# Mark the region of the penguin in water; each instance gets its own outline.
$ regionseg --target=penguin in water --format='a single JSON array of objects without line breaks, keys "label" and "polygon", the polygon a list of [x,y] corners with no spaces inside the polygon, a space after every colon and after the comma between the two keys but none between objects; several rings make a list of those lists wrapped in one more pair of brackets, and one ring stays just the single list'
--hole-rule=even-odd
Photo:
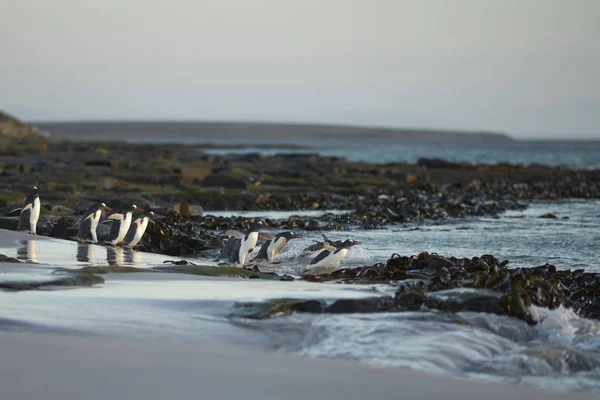
[{"label": "penguin in water", "polygon": [[261,246],[260,250],[255,258],[257,260],[267,260],[270,264],[275,264],[274,259],[275,255],[279,253],[288,242],[288,241],[296,238],[300,238],[303,236],[292,232],[282,232],[269,239]]},{"label": "penguin in water", "polygon": [[134,204],[132,204],[123,208],[123,213],[115,213],[108,216],[106,221],[112,220],[111,228],[107,240],[111,245],[115,246],[121,243],[125,237],[130,227],[132,222],[133,212],[137,210],[144,211],[143,209],[139,208]]},{"label": "penguin in water", "polygon": [[315,257],[310,263],[308,267],[301,272],[301,276],[311,275],[313,276],[331,272],[335,270],[337,265],[346,255],[351,247],[360,244],[360,242],[352,240],[345,240],[339,247],[333,247],[324,241],[324,250]]},{"label": "penguin in water", "polygon": [[36,233],[36,228],[40,213],[41,206],[39,198],[39,188],[34,185],[30,193],[27,197],[21,210],[20,215],[19,225],[17,230],[21,231],[26,230],[35,235]]},{"label": "penguin in water", "polygon": [[104,203],[96,203],[91,206],[85,211],[83,215],[80,219],[76,224],[79,224],[79,231],[77,235],[78,239],[86,241],[90,241],[93,243],[98,243],[97,234],[97,228],[103,211],[109,211],[113,210]]},{"label": "penguin in water", "polygon": [[137,217],[131,224],[128,231],[123,240],[123,246],[128,248],[132,248],[138,244],[142,238],[147,228],[148,224],[155,216],[154,211],[147,210],[142,212],[142,214]]},{"label": "penguin in water", "polygon": [[332,247],[337,247],[342,245],[343,241],[339,240],[335,241],[330,240],[325,234],[322,234],[323,241],[319,241],[313,240],[313,244],[304,249],[304,254],[309,254],[319,252],[324,249],[329,249]]},{"label": "penguin in water", "polygon": [[249,230],[248,230],[240,236],[239,249],[233,255],[234,261],[234,266],[239,267],[243,267],[247,260],[250,255],[254,249],[258,240],[258,233],[261,228],[265,227],[265,225],[261,220],[252,224]]}]

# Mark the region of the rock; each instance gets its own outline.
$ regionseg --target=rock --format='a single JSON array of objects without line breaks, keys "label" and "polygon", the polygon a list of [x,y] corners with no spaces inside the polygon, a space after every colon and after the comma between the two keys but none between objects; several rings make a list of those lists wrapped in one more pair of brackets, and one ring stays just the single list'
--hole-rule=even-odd
[{"label": "rock", "polygon": [[20,263],[21,261],[13,257],[9,257],[3,254],[0,254],[0,262],[1,262]]},{"label": "rock", "polygon": [[540,216],[539,217],[539,218],[546,219],[558,219],[558,217],[554,214],[551,213],[547,213]]},{"label": "rock", "polygon": [[392,310],[395,306],[392,297],[376,297],[356,299],[344,299],[338,300],[324,310],[325,313],[334,313],[338,314],[343,313],[368,313],[388,311]]},{"label": "rock", "polygon": [[89,286],[105,282],[102,277],[89,273],[79,273],[71,274],[54,280],[35,282],[24,282],[12,281],[0,282],[0,289],[17,291],[28,290],[35,290],[43,287],[56,286]]},{"label": "rock", "polygon": [[18,216],[16,217],[0,217],[0,229],[4,229],[16,231],[19,225],[19,218]]}]

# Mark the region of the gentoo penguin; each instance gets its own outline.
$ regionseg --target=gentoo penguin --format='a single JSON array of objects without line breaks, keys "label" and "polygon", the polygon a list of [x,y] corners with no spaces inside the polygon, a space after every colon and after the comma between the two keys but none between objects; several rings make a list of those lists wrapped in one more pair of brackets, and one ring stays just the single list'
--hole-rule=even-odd
[{"label": "gentoo penguin", "polygon": [[97,234],[97,227],[101,216],[103,211],[108,211],[113,210],[104,203],[96,203],[88,208],[78,222],[79,224],[79,231],[77,237],[78,239],[90,241],[93,243],[98,243]]},{"label": "gentoo penguin", "polygon": [[326,235],[322,234],[323,239],[322,241],[318,241],[314,240],[314,242],[316,242],[306,248],[304,250],[305,253],[310,253],[319,252],[325,248],[330,247],[337,247],[342,245],[343,241],[339,240],[337,241],[333,241],[329,239]]},{"label": "gentoo penguin", "polygon": [[107,221],[112,219],[111,229],[107,241],[114,246],[115,246],[121,243],[125,237],[129,229],[131,224],[134,211],[139,210],[143,211],[142,209],[137,207],[135,204],[130,204],[132,205],[127,206],[122,209],[123,213],[113,213],[107,217]]},{"label": "gentoo penguin", "polygon": [[265,226],[261,220],[252,224],[249,230],[246,231],[240,239],[239,248],[236,259],[234,261],[234,266],[243,266],[246,262],[249,256],[252,252],[257,243],[259,230]]},{"label": "gentoo penguin", "polygon": [[147,228],[149,222],[155,215],[153,211],[148,210],[146,211],[142,211],[142,214],[137,217],[131,224],[128,231],[123,240],[123,246],[128,248],[132,248],[138,244],[142,238]]},{"label": "gentoo penguin", "polygon": [[36,234],[36,228],[40,213],[39,187],[33,186],[31,193],[27,197],[23,206],[20,213],[20,219],[19,223],[18,230],[29,230],[29,233]]},{"label": "gentoo penguin", "polygon": [[346,240],[338,247],[334,249],[329,247],[330,244],[324,243],[328,249],[324,250],[315,257],[310,263],[308,267],[301,272],[301,276],[310,275],[318,275],[331,272],[335,270],[337,265],[346,255],[350,247],[360,244],[360,242],[350,240]]},{"label": "gentoo penguin", "polygon": [[263,244],[255,259],[260,260],[266,260],[271,263],[274,263],[274,259],[275,255],[281,251],[288,241],[296,238],[300,238],[303,236],[292,232],[281,232],[268,240]]}]

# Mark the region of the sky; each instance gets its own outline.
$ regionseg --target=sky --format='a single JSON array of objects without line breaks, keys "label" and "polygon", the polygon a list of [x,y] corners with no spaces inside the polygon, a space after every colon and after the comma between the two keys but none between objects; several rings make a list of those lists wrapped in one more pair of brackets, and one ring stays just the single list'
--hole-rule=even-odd
[{"label": "sky", "polygon": [[130,119],[279,121],[500,131],[516,137],[600,138],[600,0],[215,0],[0,0],[0,108],[26,121]]}]

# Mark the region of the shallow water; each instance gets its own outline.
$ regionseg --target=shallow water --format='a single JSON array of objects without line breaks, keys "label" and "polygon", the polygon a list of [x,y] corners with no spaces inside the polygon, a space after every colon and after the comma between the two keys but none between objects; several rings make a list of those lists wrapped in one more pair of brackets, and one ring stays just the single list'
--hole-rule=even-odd
[{"label": "shallow water", "polygon": [[[508,259],[511,267],[531,267],[551,263],[562,269],[584,268],[589,271],[600,272],[600,265],[597,261],[597,254],[600,249],[600,200],[586,201],[565,201],[558,203],[533,203],[526,210],[510,211],[496,218],[489,217],[449,220],[442,223],[421,223],[390,226],[386,229],[366,230],[353,230],[349,232],[325,232],[330,239],[334,240],[351,238],[363,242],[350,250],[342,265],[347,268],[385,262],[393,253],[410,256],[424,251],[437,253],[445,256],[472,257],[490,254],[502,259]],[[303,232],[304,238],[291,241],[276,258],[283,263],[275,268],[282,272],[296,274],[311,261],[303,250],[314,240],[321,240],[321,232]],[[308,212],[247,211],[246,216],[276,219],[288,217],[295,214],[308,215]],[[556,214],[557,219],[538,218],[547,213]],[[232,212],[224,212],[219,215],[230,215]]]}]

